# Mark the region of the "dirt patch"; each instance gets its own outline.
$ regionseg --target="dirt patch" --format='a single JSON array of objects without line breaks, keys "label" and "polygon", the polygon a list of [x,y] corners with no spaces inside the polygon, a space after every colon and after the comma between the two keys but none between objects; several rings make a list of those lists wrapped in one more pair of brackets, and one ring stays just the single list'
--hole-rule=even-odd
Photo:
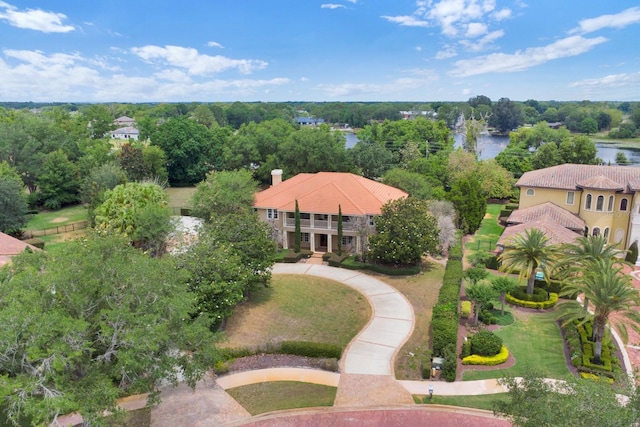
[{"label": "dirt patch", "polygon": [[335,359],[319,358],[313,358],[293,355],[279,354],[260,354],[252,356],[244,357],[236,359],[229,366],[229,372],[233,373],[253,370],[284,367],[321,369],[331,371],[336,371],[337,367],[337,363]]},{"label": "dirt patch", "polygon": [[58,217],[51,220],[52,223],[61,223],[69,220],[69,218],[65,217]]}]

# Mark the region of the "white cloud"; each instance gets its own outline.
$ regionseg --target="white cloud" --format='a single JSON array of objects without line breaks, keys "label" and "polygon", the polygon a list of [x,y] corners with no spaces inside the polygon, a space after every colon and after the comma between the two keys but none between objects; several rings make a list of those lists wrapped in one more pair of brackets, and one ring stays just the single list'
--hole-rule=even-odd
[{"label": "white cloud", "polygon": [[39,9],[32,9],[20,10],[16,7],[0,0],[0,20],[6,21],[12,26],[25,29],[29,29],[39,31],[46,33],[64,33],[76,30],[72,25],[64,25],[62,22],[68,17],[61,13],[50,12]]},{"label": "white cloud", "polygon": [[362,99],[374,95],[378,97],[383,97],[387,99],[395,99],[398,93],[405,91],[415,92],[426,88],[427,83],[438,80],[438,75],[432,70],[413,69],[405,71],[419,77],[405,77],[396,79],[388,83],[381,84],[369,83],[318,84],[319,89],[324,92],[327,97],[334,98],[357,98]]},{"label": "white cloud", "polygon": [[636,86],[640,86],[640,71],[635,73],[624,73],[612,75],[608,75],[600,78],[591,79],[587,79],[571,83],[569,87],[580,87],[603,88],[630,87],[631,85]]},{"label": "white cloud", "polygon": [[439,60],[446,59],[454,57],[458,55],[456,48],[452,45],[446,45],[445,48],[437,52],[435,58]]},{"label": "white cloud", "polygon": [[345,0],[354,4],[356,4],[358,0]]},{"label": "white cloud", "polygon": [[450,36],[457,36],[460,32],[463,24],[479,20],[495,9],[495,0],[441,0],[433,5],[426,14],[426,17],[436,22],[441,27],[443,34]]},{"label": "white cloud", "polygon": [[586,38],[579,36],[572,36],[542,47],[529,48],[522,51],[518,51],[513,54],[496,53],[471,59],[456,61],[454,70],[449,73],[455,77],[465,77],[489,73],[515,72],[524,70],[556,59],[574,56],[587,52],[597,45],[603,43],[608,40],[604,37],[590,38]]},{"label": "white cloud", "polygon": [[413,16],[381,16],[381,18],[385,19],[390,22],[398,24],[402,26],[419,27],[428,27],[429,23],[423,20],[417,19]]},{"label": "white cloud", "polygon": [[196,49],[168,45],[164,47],[149,45],[141,47],[134,47],[130,51],[149,63],[157,62],[188,70],[189,74],[196,75],[204,75],[218,73],[230,69],[235,69],[244,74],[249,74],[255,70],[265,69],[269,63],[261,60],[233,59],[218,55],[212,56],[200,54]]},{"label": "white cloud", "polygon": [[587,19],[580,21],[578,27],[570,30],[570,34],[580,33],[581,34],[586,34],[605,28],[623,28],[632,24],[640,23],[640,7],[633,7],[616,14],[604,15],[594,18]]},{"label": "white cloud", "polygon": [[473,40],[461,40],[460,43],[462,45],[468,50],[474,52],[480,52],[485,50],[496,40],[504,36],[504,30],[497,30],[485,35],[486,36]]},{"label": "white cloud", "polygon": [[488,30],[487,25],[480,23],[475,22],[473,23],[469,23],[467,26],[467,30],[465,36],[469,38],[473,38],[486,34]]},{"label": "white cloud", "polygon": [[346,6],[339,4],[327,3],[329,4],[323,4],[322,3],[321,8],[326,9],[331,9],[346,8]]},{"label": "white cloud", "polygon": [[0,99],[27,99],[43,102],[50,101],[105,102],[117,100],[124,102],[173,101],[189,100],[200,101],[216,98],[239,99],[244,96],[249,97],[261,90],[289,84],[289,79],[280,77],[254,80],[250,79],[214,80],[199,77],[179,68],[164,69],[147,75],[137,76],[125,75],[102,66],[105,59],[84,58],[77,54],[70,55],[58,53],[48,54],[38,51],[16,50],[7,49],[3,51],[6,61],[0,58]]},{"label": "white cloud", "polygon": [[512,16],[512,12],[509,8],[506,8],[496,11],[491,14],[491,17],[496,20],[499,21],[511,18]]},{"label": "white cloud", "polygon": [[209,41],[207,44],[208,47],[223,48],[224,48],[220,43],[213,41]]}]

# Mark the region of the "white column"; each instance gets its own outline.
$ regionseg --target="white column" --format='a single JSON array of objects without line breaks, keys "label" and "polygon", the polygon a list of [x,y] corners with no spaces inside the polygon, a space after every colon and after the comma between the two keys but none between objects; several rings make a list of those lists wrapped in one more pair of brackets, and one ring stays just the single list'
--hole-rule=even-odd
[{"label": "white column", "polygon": [[332,234],[328,233],[327,234],[327,252],[332,252]]},{"label": "white column", "polygon": [[309,238],[310,246],[310,250],[315,252],[316,249],[315,244],[315,234],[314,232],[310,232],[310,240]]},{"label": "white column", "polygon": [[288,249],[288,232],[285,230],[283,230],[283,249]]}]

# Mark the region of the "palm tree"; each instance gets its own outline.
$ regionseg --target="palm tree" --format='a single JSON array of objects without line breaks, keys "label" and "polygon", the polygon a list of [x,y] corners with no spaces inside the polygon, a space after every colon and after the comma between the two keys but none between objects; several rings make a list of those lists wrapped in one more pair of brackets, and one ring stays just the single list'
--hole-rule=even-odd
[{"label": "palm tree", "polygon": [[549,239],[542,231],[533,228],[527,230],[523,233],[515,236],[510,240],[509,245],[499,257],[498,260],[501,264],[499,270],[511,273],[515,271],[519,271],[519,280],[527,279],[527,294],[533,294],[536,270],[540,269],[544,274],[545,280],[549,281],[549,278],[553,270],[558,252],[558,246],[549,244]]},{"label": "palm tree", "polygon": [[[608,245],[605,236],[599,235],[597,236],[587,236],[576,239],[574,243],[562,245],[560,248],[563,256],[562,261],[556,265],[557,270],[567,282],[574,282],[578,284],[582,283],[581,278],[582,272],[590,269],[592,264],[598,260],[605,260],[610,259],[614,260],[621,265],[631,265],[622,258],[623,252],[617,249],[618,244]],[[586,296],[584,299],[584,310],[587,311],[589,300]],[[579,292],[582,292],[572,284],[569,289]],[[564,291],[563,295],[568,295]]]},{"label": "palm tree", "polygon": [[[589,269],[583,272],[581,284],[571,282],[565,292],[569,292],[580,289],[589,300],[594,308],[593,313],[585,312],[582,305],[577,301],[571,301],[561,304],[558,309],[565,324],[579,319],[582,323],[593,319],[593,338],[595,343],[594,358],[594,363],[600,363],[603,339],[606,326],[610,324],[615,328],[625,343],[628,338],[627,326],[631,326],[634,330],[640,332],[640,314],[636,308],[640,303],[640,292],[631,283],[631,279],[629,275],[622,273],[623,267],[618,264],[618,260],[610,259],[598,259],[591,264]],[[619,313],[618,317],[614,319],[610,318],[613,313]]]}]

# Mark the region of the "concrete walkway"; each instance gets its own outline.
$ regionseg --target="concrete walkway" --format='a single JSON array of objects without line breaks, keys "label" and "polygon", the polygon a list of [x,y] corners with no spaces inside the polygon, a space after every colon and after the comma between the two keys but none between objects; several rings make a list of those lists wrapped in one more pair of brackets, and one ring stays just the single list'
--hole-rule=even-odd
[{"label": "concrete walkway", "polygon": [[277,263],[273,269],[273,274],[289,274],[310,275],[338,281],[358,291],[366,296],[372,308],[372,316],[370,321],[348,346],[342,359],[343,368],[342,372],[348,374],[383,375],[393,375],[393,361],[398,350],[410,336],[414,327],[414,313],[411,305],[403,295],[391,286],[375,278],[356,271],[314,264],[298,263],[293,264]]}]

